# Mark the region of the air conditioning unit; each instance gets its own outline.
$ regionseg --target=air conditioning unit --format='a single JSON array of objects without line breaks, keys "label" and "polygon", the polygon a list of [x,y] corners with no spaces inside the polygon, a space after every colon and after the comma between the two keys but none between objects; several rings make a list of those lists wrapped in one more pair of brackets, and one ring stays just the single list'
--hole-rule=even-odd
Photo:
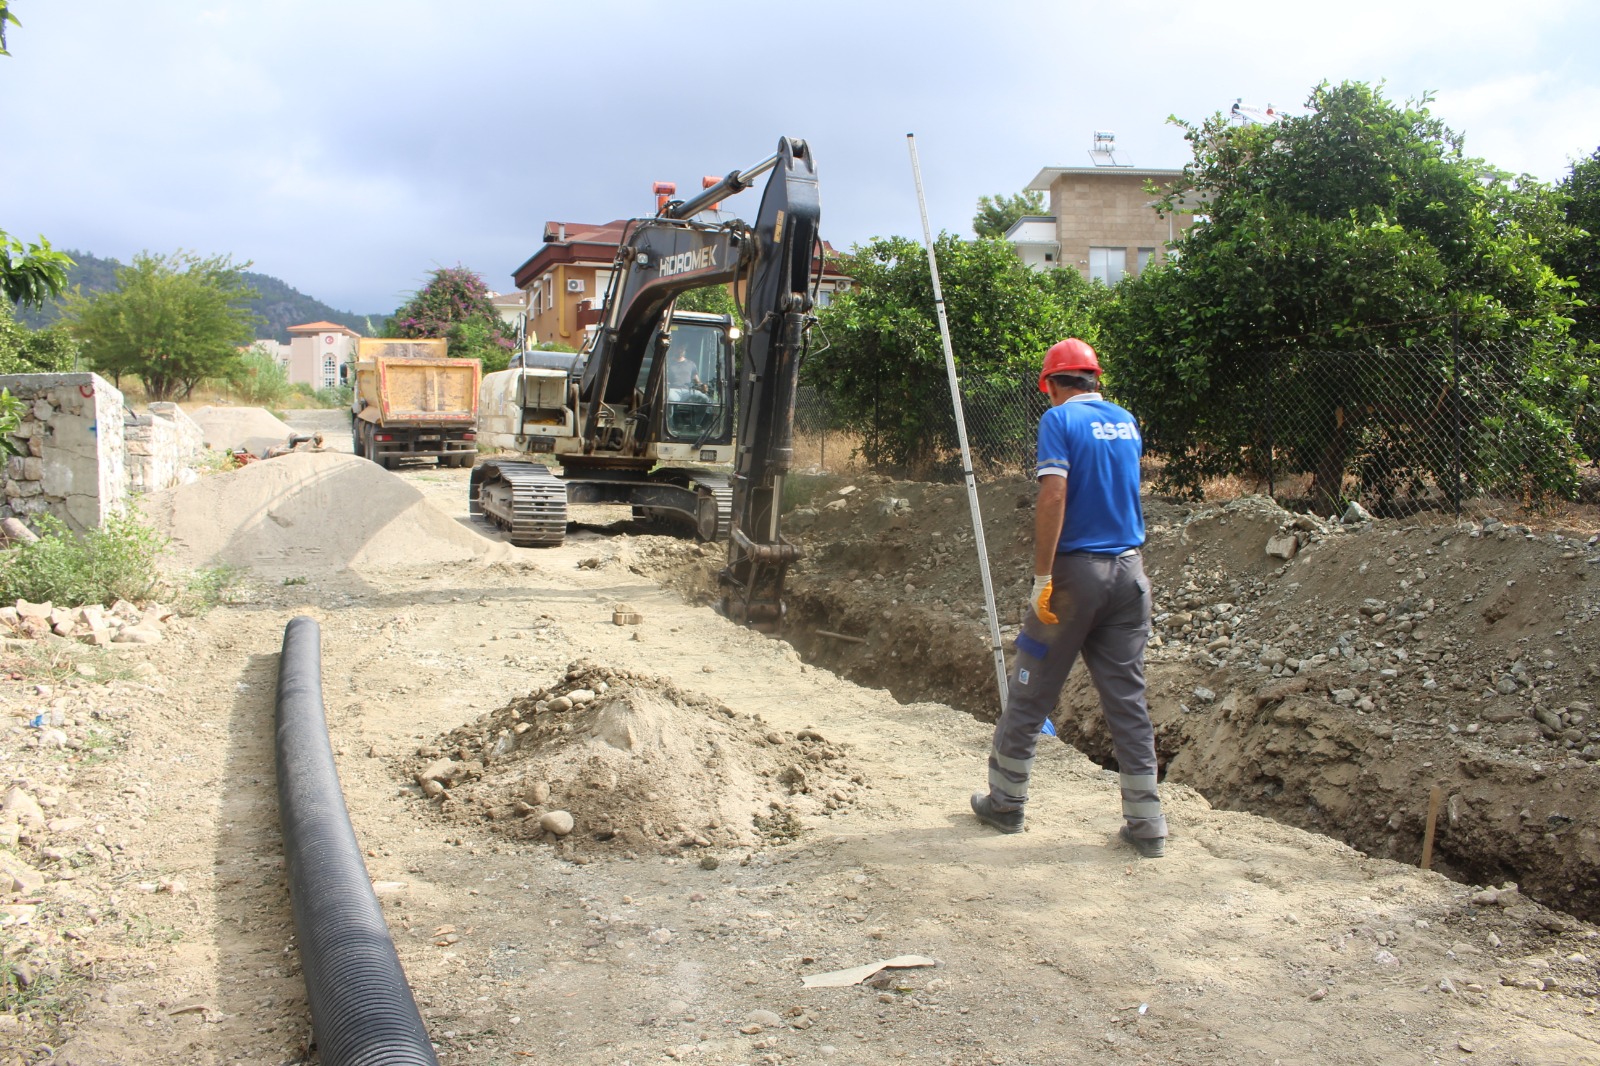
[{"label": "air conditioning unit", "polygon": [[585,291],[585,280],[575,278],[566,280],[566,291],[570,293],[581,293]]}]

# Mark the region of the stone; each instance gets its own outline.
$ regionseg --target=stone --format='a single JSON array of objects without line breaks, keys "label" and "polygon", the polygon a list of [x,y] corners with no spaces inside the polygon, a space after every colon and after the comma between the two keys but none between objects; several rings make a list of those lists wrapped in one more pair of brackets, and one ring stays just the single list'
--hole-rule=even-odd
[{"label": "stone", "polygon": [[1299,541],[1294,535],[1280,535],[1270,538],[1267,542],[1265,550],[1267,555],[1276,558],[1287,561],[1293,559],[1299,550]]},{"label": "stone", "polygon": [[539,818],[539,823],[542,828],[557,836],[566,836],[574,830],[575,820],[569,812],[562,810],[548,811]]},{"label": "stone", "polygon": [[54,606],[48,601],[41,603],[32,603],[20,599],[15,602],[15,609],[20,619],[34,619],[42,621],[48,621]]},{"label": "stone", "polygon": [[566,695],[573,706],[580,706],[592,702],[595,698],[596,694],[593,690],[587,689],[574,689]]},{"label": "stone", "polygon": [[416,775],[419,784],[431,780],[440,780],[451,783],[455,778],[458,771],[456,762],[449,758],[440,758],[429,764]]},{"label": "stone", "polygon": [[748,1024],[757,1026],[761,1028],[775,1028],[783,1025],[783,1021],[777,1013],[762,1009],[758,1009],[750,1012],[746,1019]]},{"label": "stone", "polygon": [[1348,525],[1372,521],[1372,516],[1358,502],[1352,501],[1342,515],[1342,522]]},{"label": "stone", "polygon": [[0,820],[17,825],[30,832],[35,832],[45,828],[46,822],[42,807],[32,795],[21,787],[14,785],[9,789],[0,805]]},{"label": "stone", "polygon": [[158,629],[141,625],[127,626],[115,634],[111,639],[112,644],[137,645],[151,645],[163,641],[163,635]]},{"label": "stone", "polygon": [[524,794],[526,801],[534,806],[542,806],[549,801],[550,793],[550,786],[548,782],[541,780],[535,780],[529,784]]},{"label": "stone", "polygon": [[571,710],[574,704],[572,700],[566,696],[559,696],[548,701],[547,709],[552,712],[565,712]]},{"label": "stone", "polygon": [[1213,702],[1216,698],[1216,693],[1212,690],[1203,686],[1196,686],[1193,691],[1194,696],[1202,702],[1207,703]]},{"label": "stone", "polygon": [[21,859],[8,853],[0,852],[0,886],[24,895],[38,892],[46,882],[45,875]]}]

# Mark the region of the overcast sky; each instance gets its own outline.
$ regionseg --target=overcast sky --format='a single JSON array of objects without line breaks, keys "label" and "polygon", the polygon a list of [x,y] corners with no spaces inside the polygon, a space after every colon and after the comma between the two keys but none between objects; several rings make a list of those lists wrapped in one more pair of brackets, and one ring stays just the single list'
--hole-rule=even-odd
[{"label": "overcast sky", "polygon": [[[816,0],[810,3],[668,4],[616,0],[420,3],[398,0],[12,0],[11,58],[0,60],[0,229],[126,261],[139,250],[229,254],[345,311],[390,312],[438,266],[468,265],[503,292],[514,269],[536,250],[544,221],[595,222],[650,213],[655,179],[694,191],[701,177],[751,165],[771,155],[781,134],[809,140],[821,175],[824,237],[841,248],[889,233],[921,237],[905,133],[915,132],[933,227],[968,234],[978,196],[1020,190],[1046,165],[1087,165],[1092,130],[1114,130],[1122,156],[1143,167],[1179,167],[1189,156],[1169,114],[1196,121],[1233,103],[1300,105],[1318,80],[1383,80],[1394,100],[1435,92],[1434,112],[1466,137],[1466,150],[1501,168],[1555,181],[1600,145],[1600,5],[1587,0],[1417,2],[1125,4],[999,0],[965,4]],[[733,203],[753,216],[758,190]]]}]

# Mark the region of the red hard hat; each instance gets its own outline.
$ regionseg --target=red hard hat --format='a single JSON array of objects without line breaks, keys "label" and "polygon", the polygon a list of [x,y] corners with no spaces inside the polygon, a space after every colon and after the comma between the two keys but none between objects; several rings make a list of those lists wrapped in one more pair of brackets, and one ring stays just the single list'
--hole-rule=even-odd
[{"label": "red hard hat", "polygon": [[1054,345],[1047,351],[1039,381],[1040,391],[1048,393],[1047,380],[1051,375],[1062,373],[1092,373],[1097,379],[1102,372],[1095,352],[1091,346],[1078,338],[1069,338]]}]

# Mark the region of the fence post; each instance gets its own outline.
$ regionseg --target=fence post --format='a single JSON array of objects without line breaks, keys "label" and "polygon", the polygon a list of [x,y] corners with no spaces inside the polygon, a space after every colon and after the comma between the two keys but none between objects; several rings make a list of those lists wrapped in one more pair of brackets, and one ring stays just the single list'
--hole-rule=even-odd
[{"label": "fence post", "polygon": [[1461,516],[1462,471],[1461,466],[1461,419],[1462,409],[1460,393],[1459,350],[1460,339],[1459,332],[1460,320],[1458,311],[1452,314],[1452,386],[1451,390],[1452,402],[1453,456],[1452,466],[1451,491],[1454,514],[1458,522]]}]

